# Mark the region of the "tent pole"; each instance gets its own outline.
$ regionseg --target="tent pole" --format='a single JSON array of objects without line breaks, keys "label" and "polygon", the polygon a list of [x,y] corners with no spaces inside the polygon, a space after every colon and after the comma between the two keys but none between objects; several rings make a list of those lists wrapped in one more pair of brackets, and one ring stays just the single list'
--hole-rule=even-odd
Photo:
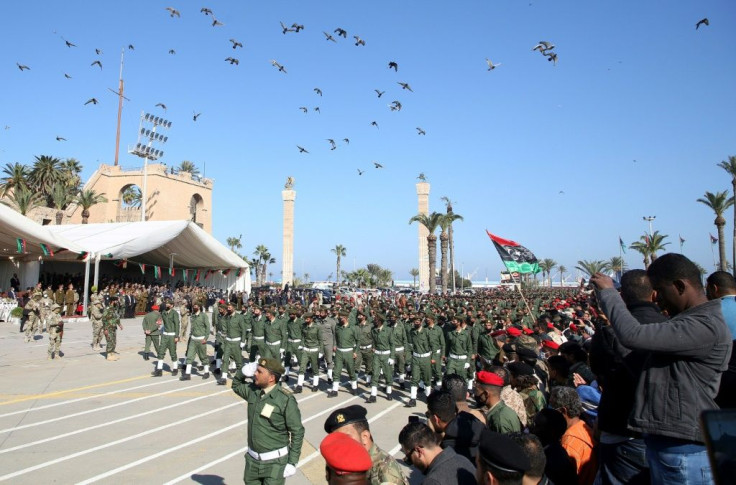
[{"label": "tent pole", "polygon": [[85,274],[84,283],[83,306],[83,315],[87,315],[88,302],[89,288],[90,266],[90,261],[91,257],[87,257],[85,263]]},{"label": "tent pole", "polygon": [[93,285],[94,286],[98,287],[99,292],[99,286],[98,286],[99,278],[99,266],[101,255],[100,256],[99,254],[95,256],[95,271]]}]

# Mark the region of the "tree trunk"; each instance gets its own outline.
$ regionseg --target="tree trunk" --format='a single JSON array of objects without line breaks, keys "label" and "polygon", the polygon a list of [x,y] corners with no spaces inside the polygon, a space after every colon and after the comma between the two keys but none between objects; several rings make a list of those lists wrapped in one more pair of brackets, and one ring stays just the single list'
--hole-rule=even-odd
[{"label": "tree trunk", "polygon": [[441,278],[441,289],[443,294],[447,292],[448,282],[448,269],[447,258],[449,242],[449,238],[448,233],[443,231],[440,235],[441,261],[441,268],[440,272]]},{"label": "tree trunk", "polygon": [[428,254],[429,276],[429,294],[436,294],[436,253],[437,249],[436,244],[437,235],[431,234],[427,237],[428,245]]},{"label": "tree trunk", "polygon": [[[734,220],[733,237],[732,244],[733,242],[732,251],[732,267],[734,276],[736,277],[736,203],[733,207],[734,213]],[[736,193],[736,177],[732,177],[732,184],[735,195]]]},{"label": "tree trunk", "polygon": [[88,209],[84,209],[82,212],[82,219],[81,223],[83,224],[87,224],[88,223],[88,219],[90,215],[90,213]]},{"label": "tree trunk", "polygon": [[726,247],[724,237],[724,232],[725,220],[721,221],[717,225],[718,236],[719,258],[719,262],[720,270],[727,272],[728,268],[726,253]]},{"label": "tree trunk", "polygon": [[61,225],[63,220],[64,212],[61,210],[57,210],[56,215],[55,213],[56,223],[57,225]]},{"label": "tree trunk", "polygon": [[335,280],[338,285],[339,283],[340,275],[341,259],[339,255],[337,256],[336,271],[336,275]]}]

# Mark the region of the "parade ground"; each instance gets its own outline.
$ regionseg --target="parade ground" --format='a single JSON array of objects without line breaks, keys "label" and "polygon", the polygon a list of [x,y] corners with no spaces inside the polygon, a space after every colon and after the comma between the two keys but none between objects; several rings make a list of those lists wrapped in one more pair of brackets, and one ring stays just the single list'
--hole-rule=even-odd
[{"label": "parade ground", "polygon": [[[70,320],[65,326],[62,346],[63,358],[47,360],[48,336],[44,333],[27,344],[17,325],[0,321],[0,481],[16,484],[58,483],[63,484],[117,483],[158,484],[192,483],[209,484],[242,484],[247,438],[246,403],[231,391],[230,386],[217,386],[214,376],[206,380],[194,373],[190,381],[181,381],[167,372],[169,360],[161,377],[151,377],[155,359],[143,360],[142,317],[121,320],[125,328],[118,332],[119,361],[106,361],[104,354],[91,350],[91,324],[83,319]],[[323,422],[334,409],[354,404],[363,404],[368,394],[363,381],[359,380],[360,396],[352,396],[343,385],[337,398],[327,399],[325,375],[319,393],[306,389],[297,397],[306,433],[296,476],[287,479],[287,484],[325,484],[325,463],[319,452],[319,445],[324,436]],[[397,457],[402,457],[397,436],[411,414],[421,415],[427,407],[421,402],[416,408],[405,408],[408,393],[394,391],[395,400],[387,401],[379,389],[378,403],[366,405],[372,434],[378,446]],[[179,342],[178,357],[184,357],[186,342]],[[403,467],[407,477],[418,471]],[[411,483],[419,483],[419,477],[412,476]]]}]

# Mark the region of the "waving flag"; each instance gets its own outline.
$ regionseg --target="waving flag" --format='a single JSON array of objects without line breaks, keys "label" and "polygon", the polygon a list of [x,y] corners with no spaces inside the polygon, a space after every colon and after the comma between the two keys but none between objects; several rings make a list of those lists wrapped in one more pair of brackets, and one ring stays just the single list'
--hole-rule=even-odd
[{"label": "waving flag", "polygon": [[540,272],[538,261],[535,255],[525,247],[512,240],[507,240],[494,235],[486,231],[490,239],[491,239],[503,262],[509,272],[528,273],[536,273]]},{"label": "waving flag", "polygon": [[620,247],[623,253],[626,253],[626,246],[623,241],[621,237],[619,235],[619,241]]},{"label": "waving flag", "polygon": [[21,238],[17,238],[16,240],[17,244],[17,253],[22,254],[26,252],[26,240]]},{"label": "waving flag", "polygon": [[49,256],[53,257],[54,256],[54,252],[45,244],[41,243],[40,246],[40,247],[42,251],[45,256]]},{"label": "waving flag", "polygon": [[718,243],[718,238],[714,237],[711,233],[710,235],[709,233],[710,239],[711,244],[715,244]]}]

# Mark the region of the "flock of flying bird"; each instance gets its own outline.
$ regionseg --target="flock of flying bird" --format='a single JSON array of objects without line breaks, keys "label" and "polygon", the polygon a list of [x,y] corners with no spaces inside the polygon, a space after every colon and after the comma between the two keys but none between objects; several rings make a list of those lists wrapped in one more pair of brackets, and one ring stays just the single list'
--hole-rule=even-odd
[{"label": "flock of flying bird", "polygon": [[[531,51],[537,51],[556,67],[558,59],[554,44],[547,41],[541,41],[533,47]],[[326,41],[337,43],[340,37],[348,39],[348,31],[338,26],[332,33],[322,31]],[[281,32],[285,35],[289,33],[298,33],[305,29],[303,24],[294,23],[289,26],[280,21]],[[199,10],[204,15],[212,18],[211,27],[223,27],[224,23],[218,20],[211,9],[204,7]],[[286,67],[273,58],[269,63],[281,73],[288,74]],[[394,99],[388,106],[391,112],[401,111],[403,103]],[[174,7],[164,7],[171,18],[181,18],[181,12]],[[358,35],[352,35],[356,47],[365,46],[366,42]],[[244,47],[242,42],[232,38],[229,41],[233,50]],[[414,92],[412,88],[407,82],[397,81],[402,91]],[[487,57],[486,62],[489,71],[496,69],[502,63],[494,63]],[[229,56],[224,59],[231,65],[237,66],[240,62],[237,57]],[[709,26],[709,18],[703,18],[696,23],[695,27],[697,31],[702,25]],[[396,61],[389,61],[387,67],[398,73],[399,66]],[[331,150],[337,149],[337,144],[333,138],[326,138]],[[84,105],[97,105],[99,101],[94,96],[86,101]],[[16,62],[17,67],[22,72],[32,69],[27,65]],[[95,59],[89,67],[98,66],[102,71],[103,67],[100,59]],[[304,147],[297,145],[298,153],[303,154],[311,153]],[[70,48],[77,47],[74,43],[62,37],[66,46]],[[379,99],[385,94],[386,90],[373,89]],[[323,97],[323,91],[316,86],[313,90],[318,96]],[[415,127],[418,135],[426,135],[426,131],[420,127]],[[373,160],[374,169],[382,169],[383,165]],[[158,103],[154,105],[166,111],[168,107],[163,103]],[[201,114],[193,111],[193,121],[196,122]],[[309,110],[305,105],[298,108],[306,114]],[[56,136],[56,141],[67,141],[63,136]],[[374,120],[369,124],[378,129],[378,122]],[[347,145],[351,142],[346,136],[342,141]],[[168,54],[176,55],[175,49],[169,49]],[[96,48],[95,52],[98,56],[102,54],[102,50]],[[313,108],[314,112],[321,113],[319,106]],[[128,50],[135,50],[134,45],[128,44]],[[358,168],[358,174],[362,176],[365,171]],[[64,73],[65,78],[72,79],[71,75]],[[109,90],[116,94],[121,94],[113,90]]]}]

